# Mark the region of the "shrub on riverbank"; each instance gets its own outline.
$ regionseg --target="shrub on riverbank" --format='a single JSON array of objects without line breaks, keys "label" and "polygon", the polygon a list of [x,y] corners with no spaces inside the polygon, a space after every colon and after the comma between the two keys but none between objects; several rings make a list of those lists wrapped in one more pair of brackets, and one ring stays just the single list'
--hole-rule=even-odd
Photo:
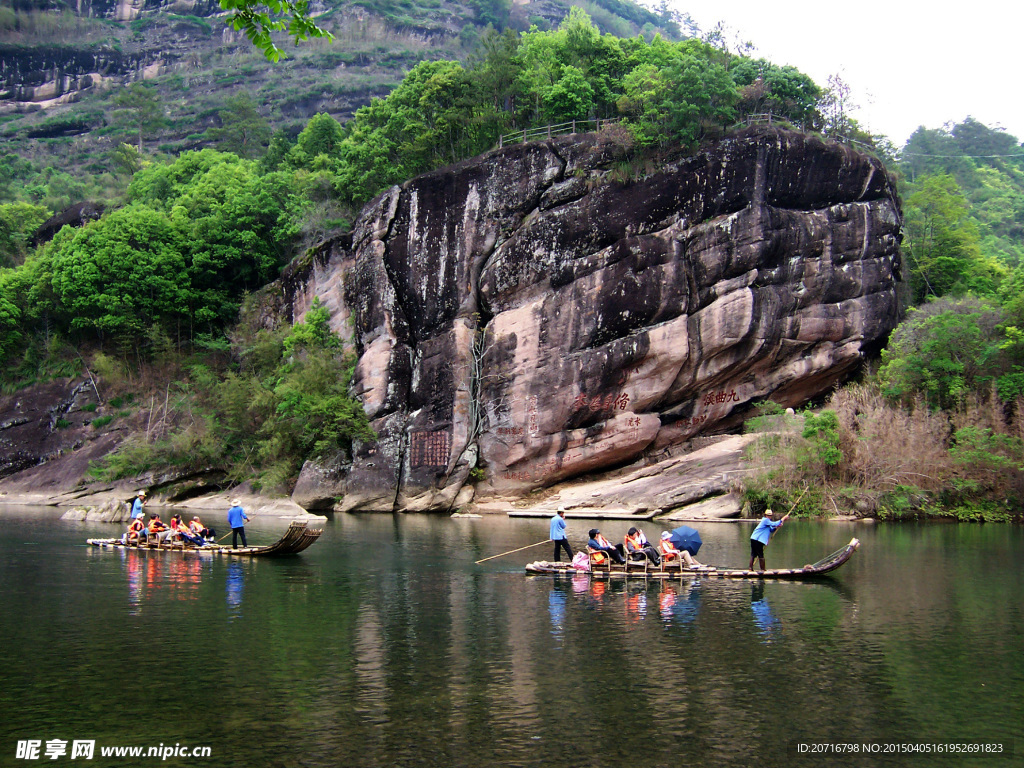
[{"label": "shrub on riverbank", "polygon": [[1007,408],[993,391],[985,398],[969,394],[958,408],[945,411],[931,410],[919,399],[905,405],[890,402],[876,384],[857,384],[838,390],[820,413],[805,413],[803,419],[780,431],[777,424],[754,424],[761,437],[751,448],[750,459],[763,469],[743,481],[743,491],[757,512],[767,506],[786,510],[799,498],[795,514],[844,515],[890,519],[933,517],[993,521],[1019,519],[1024,492],[1024,420],[1019,416],[1023,402]]}]

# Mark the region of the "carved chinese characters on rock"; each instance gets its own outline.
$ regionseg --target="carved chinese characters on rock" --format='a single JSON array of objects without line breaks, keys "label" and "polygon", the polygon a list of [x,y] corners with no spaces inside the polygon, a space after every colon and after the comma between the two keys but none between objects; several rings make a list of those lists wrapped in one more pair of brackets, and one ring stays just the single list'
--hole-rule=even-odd
[{"label": "carved chinese characters on rock", "polygon": [[451,442],[451,434],[447,431],[420,431],[411,433],[410,438],[410,464],[411,468],[426,467],[435,467],[442,468],[448,466]]},{"label": "carved chinese characters on rock", "polygon": [[592,396],[582,392],[575,397],[572,406],[573,411],[588,410],[592,412],[597,412],[616,409],[625,411],[630,401],[630,396],[623,392]]},{"label": "carved chinese characters on rock", "polygon": [[527,413],[529,434],[536,437],[539,433],[538,419],[539,405],[539,397],[535,395],[529,397],[527,403]]},{"label": "carved chinese characters on rock", "polygon": [[711,405],[727,403],[740,401],[734,389],[727,392],[723,390],[709,393],[704,397],[703,404],[704,407]]}]

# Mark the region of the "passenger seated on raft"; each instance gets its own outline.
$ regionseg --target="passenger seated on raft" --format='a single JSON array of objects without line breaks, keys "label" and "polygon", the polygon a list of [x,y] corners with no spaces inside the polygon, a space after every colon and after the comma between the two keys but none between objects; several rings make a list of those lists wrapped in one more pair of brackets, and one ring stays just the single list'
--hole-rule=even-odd
[{"label": "passenger seated on raft", "polygon": [[214,530],[204,526],[198,516],[194,516],[189,523],[189,530],[196,536],[208,540],[216,539],[216,534]]},{"label": "passenger seated on raft", "polygon": [[677,549],[671,540],[671,533],[666,531],[661,534],[661,539],[659,543],[659,548],[663,561],[667,565],[671,561],[679,562],[689,568],[700,567],[704,565],[698,561],[687,551]]},{"label": "passenger seated on raft", "polygon": [[631,527],[625,536],[624,545],[624,549],[627,556],[643,553],[655,566],[660,565],[660,557],[657,551],[649,542],[641,531],[635,527]]},{"label": "passenger seated on raft", "polygon": [[193,535],[183,523],[179,514],[177,514],[171,517],[171,523],[170,527],[174,535],[181,540],[186,541],[195,545],[200,546],[205,544],[204,540]]},{"label": "passenger seated on raft", "polygon": [[174,532],[164,523],[160,519],[160,514],[154,514],[151,519],[149,526],[149,535],[156,538],[158,543],[164,543],[170,541]]},{"label": "passenger seated on raft", "polygon": [[[593,554],[611,558],[615,562],[619,564],[625,563],[625,558],[622,549],[622,545],[613,546],[600,532],[598,528],[589,530],[588,550]],[[604,560],[598,559],[595,561],[600,564]]]},{"label": "passenger seated on raft", "polygon": [[126,532],[122,538],[122,542],[126,544],[136,543],[146,538],[146,527],[143,521],[144,516],[142,512],[137,512],[130,523]]}]

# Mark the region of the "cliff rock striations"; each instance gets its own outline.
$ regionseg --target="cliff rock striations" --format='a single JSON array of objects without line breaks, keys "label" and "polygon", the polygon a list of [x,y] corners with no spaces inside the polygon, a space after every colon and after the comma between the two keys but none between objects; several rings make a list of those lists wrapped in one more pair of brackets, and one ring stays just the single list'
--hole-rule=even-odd
[{"label": "cliff rock striations", "polygon": [[355,386],[378,435],[376,443],[358,445],[350,464],[330,470],[331,488],[300,480],[296,502],[313,508],[340,494],[344,510],[440,510],[463,504],[473,492],[467,482],[473,469],[477,495],[513,495],[582,475],[622,466],[701,436],[736,428],[753,403],[768,397],[783,405],[799,405],[829,390],[884,341],[899,319],[900,209],[893,182],[875,158],[799,133],[763,128],[744,131],[635,179],[625,178],[622,146],[601,135],[566,137],[499,149],[472,161],[422,176],[389,190],[365,208],[351,236],[331,244],[284,280],[286,311],[299,318],[316,296],[331,309],[335,329],[350,338],[358,357]]}]

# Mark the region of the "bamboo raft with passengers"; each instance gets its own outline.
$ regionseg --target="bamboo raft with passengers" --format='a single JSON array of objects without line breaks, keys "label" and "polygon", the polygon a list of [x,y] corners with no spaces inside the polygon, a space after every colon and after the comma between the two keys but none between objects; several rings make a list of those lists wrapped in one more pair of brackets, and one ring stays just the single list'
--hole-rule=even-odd
[{"label": "bamboo raft with passengers", "polygon": [[756,570],[723,568],[705,565],[688,568],[676,562],[654,566],[646,557],[628,560],[625,564],[618,564],[607,558],[597,564],[591,556],[589,571],[579,569],[569,562],[535,561],[524,566],[527,574],[588,573],[592,576],[601,578],[614,577],[679,578],[686,576],[737,579],[763,579],[792,580],[816,578],[832,572],[844,565],[860,547],[860,541],[854,537],[848,544],[814,563],[798,568]]},{"label": "bamboo raft with passengers", "polygon": [[212,543],[200,545],[185,541],[159,542],[153,537],[140,541],[132,541],[126,542],[119,538],[98,538],[86,540],[89,545],[106,548],[116,548],[143,551],[174,552],[191,552],[201,554],[215,554],[242,557],[271,556],[289,555],[299,553],[315,543],[323,532],[322,528],[316,529],[308,528],[305,521],[292,521],[283,536],[275,543],[264,546],[249,546],[236,548]]}]

